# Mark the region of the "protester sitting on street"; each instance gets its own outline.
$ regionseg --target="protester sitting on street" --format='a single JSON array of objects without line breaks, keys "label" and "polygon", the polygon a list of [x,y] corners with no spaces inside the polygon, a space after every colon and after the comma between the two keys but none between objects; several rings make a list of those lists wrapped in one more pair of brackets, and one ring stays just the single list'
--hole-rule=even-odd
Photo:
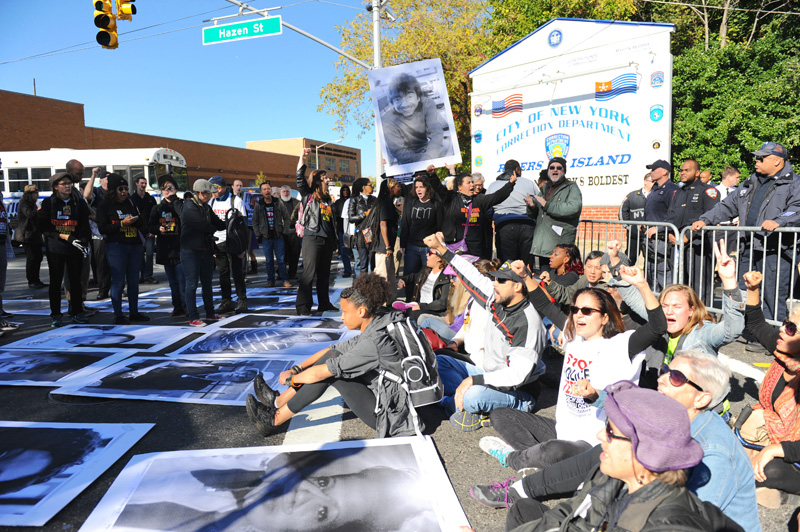
[{"label": "protester sitting on street", "polygon": [[[654,388],[661,363],[669,363],[676,351],[687,349],[698,349],[715,356],[720,348],[736,340],[744,329],[744,303],[740,292],[737,287],[735,261],[729,257],[721,240],[721,248],[716,242],[711,243],[723,289],[723,318],[717,323],[697,294],[691,287],[684,285],[668,285],[658,296],[667,320],[667,333],[647,348],[647,368],[640,383],[643,387]],[[609,285],[616,287],[630,310],[642,318],[648,316],[637,290],[630,286],[625,286],[614,278],[609,280]]]},{"label": "protester sitting on street", "polygon": [[285,225],[291,223],[286,211],[280,201],[273,198],[270,183],[261,183],[260,188],[261,196],[253,208],[253,230],[264,254],[267,276],[267,287],[275,287],[276,262],[279,277],[284,288],[292,287],[288,280],[288,275],[285,263],[285,250],[283,236]]},{"label": "protester sitting on street", "polygon": [[483,356],[478,353],[470,353],[471,363],[448,355],[437,355],[440,376],[444,386],[444,396],[442,403],[453,425],[461,431],[473,431],[487,425],[489,413],[502,406],[530,412],[535,402],[531,386],[544,372],[545,368],[540,356],[545,346],[545,331],[539,316],[527,299],[523,278],[505,263],[498,271],[489,272],[495,282],[487,278],[466,259],[448,250],[442,241],[441,234],[426,236],[425,243],[447,261],[459,279],[473,295],[475,303],[491,313],[491,321],[486,327]]},{"label": "protester sitting on street", "polygon": [[443,274],[446,264],[440,256],[431,250],[428,254],[426,267],[414,274],[404,276],[397,281],[397,289],[400,290],[409,286],[412,293],[411,297],[406,300],[407,307],[405,311],[419,323],[429,316],[442,316],[446,315],[451,283],[449,276]]},{"label": "protester sitting on street", "polygon": [[150,219],[148,223],[148,232],[156,236],[156,243],[155,262],[163,266],[168,280],[173,307],[171,317],[186,316],[185,272],[180,259],[180,213],[183,207],[184,201],[177,196],[178,185],[172,174],[159,177],[158,181],[162,196],[162,201],[151,210]]},{"label": "protester sitting on street", "polygon": [[[543,272],[540,278],[545,284],[545,289],[552,298],[561,305],[569,305],[578,291],[584,288],[596,288],[605,290],[607,287],[607,283],[603,278],[603,264],[608,264],[610,259],[609,256],[600,251],[596,250],[588,254],[583,265],[583,274],[574,282],[568,285],[554,280],[552,276],[549,272]],[[622,254],[622,264],[627,264],[626,255]]]},{"label": "protester sitting on street", "polygon": [[[376,415],[376,397],[373,391],[379,378],[380,359],[398,359],[400,352],[385,330],[386,326],[403,318],[399,311],[392,310],[385,312],[383,308],[389,301],[391,292],[385,279],[372,273],[361,275],[354,280],[352,287],[347,288],[341,293],[342,320],[348,329],[361,332],[358,336],[321,350],[297,365],[279,375],[279,382],[291,387],[279,395],[267,385],[262,375],[258,375],[254,381],[255,396],[247,395],[247,414],[262,435],[269,436],[278,432],[283,424],[320,397],[331,385],[340,393],[345,403],[365,424],[374,429],[386,420],[377,417],[388,415],[385,411]],[[414,434],[410,419],[405,418],[410,412],[406,409],[402,419],[390,419],[390,431],[400,430],[393,435]],[[405,402],[401,402],[397,406],[401,410]]]},{"label": "protester sitting on street", "polygon": [[519,470],[530,468],[542,468],[590,449],[595,443],[594,435],[605,420],[603,413],[576,393],[576,382],[587,377],[597,389],[621,380],[638,380],[641,371],[645,348],[666,332],[666,320],[658,302],[638,268],[622,267],[620,273],[622,278],[638,289],[646,302],[648,322],[635,330],[625,331],[622,317],[614,301],[607,291],[596,288],[585,288],[577,292],[567,315],[541,291],[522,261],[515,261],[511,268],[526,280],[530,300],[540,314],[547,317],[564,332],[564,359],[558,390],[555,420],[543,416],[504,408],[494,410],[491,415],[492,425],[502,438],[489,437],[481,440],[481,449],[497,458],[501,463]]},{"label": "protester sitting on street", "polygon": [[[111,271],[111,296],[114,314],[114,324],[125,325],[131,322],[147,322],[151,319],[138,311],[139,275],[142,266],[143,248],[143,237],[139,229],[145,225],[145,221],[140,217],[139,211],[129,196],[129,186],[123,176],[112,173],[107,176],[108,188],[105,198],[97,207],[96,215],[98,228],[105,237],[106,245],[106,254]],[[123,286],[126,286],[130,316],[125,317],[122,312],[122,298]]]},{"label": "protester sitting on street", "polygon": [[760,300],[760,287],[764,276],[759,271],[750,271],[743,275],[747,288],[747,305],[745,311],[746,330],[766,349],[775,356],[759,389],[759,402],[752,406],[752,412],[748,416],[744,411],[740,417],[745,420],[740,430],[744,441],[763,447],[760,451],[748,447],[757,484],[757,493],[759,504],[772,508],[779,506],[787,493],[800,495],[800,470],[796,464],[800,462],[800,407],[798,403],[798,390],[800,382],[800,337],[797,333],[800,322],[800,311],[797,307],[778,329],[766,323]]},{"label": "protester sitting on street", "polygon": [[[50,280],[49,294],[51,315],[51,327],[62,327],[61,300],[61,281],[64,276],[65,268],[73,287],[81,287],[81,271],[83,259],[89,252],[89,241],[91,237],[88,218],[89,212],[85,203],[73,202],[71,195],[73,184],[70,174],[61,171],[50,178],[50,185],[54,193],[43,201],[37,216],[38,226],[45,240]],[[75,293],[80,295],[69,300],[69,312],[73,323],[83,324],[89,321],[82,312],[83,304],[81,290],[75,288]]]},{"label": "protester sitting on street", "polygon": [[[661,367],[658,383],[658,392],[678,401],[686,408],[690,420],[692,437],[703,447],[703,460],[690,474],[686,487],[702,500],[715,505],[745,530],[755,532],[761,531],[756,502],[755,481],[749,459],[726,423],[712,409],[724,399],[730,386],[731,371],[713,355],[697,350],[678,351],[670,364]],[[470,494],[481,504],[496,508],[505,508],[525,497],[538,498],[568,496],[577,491],[584,480],[600,462],[601,446],[596,444],[592,449],[529,475],[513,485],[509,482],[474,487]],[[604,403],[605,392],[594,389],[587,379],[577,382],[577,393],[601,409]],[[509,514],[509,522],[517,521],[519,512],[511,512],[517,514],[513,519]]]},{"label": "protester sitting on street", "polygon": [[185,291],[187,312],[190,326],[202,327],[208,324],[204,321],[200,320],[196,303],[197,285],[200,280],[206,318],[210,320],[219,319],[214,310],[212,278],[213,274],[213,236],[215,232],[225,227],[225,223],[214,213],[208,205],[215,189],[208,180],[198,179],[193,186],[194,195],[185,200],[180,216],[181,231],[180,236],[180,254],[186,280]]},{"label": "protester sitting on street", "polygon": [[302,196],[304,235],[302,242],[303,272],[298,289],[296,304],[297,315],[310,316],[313,302],[312,295],[312,284],[316,277],[316,288],[318,304],[317,312],[334,311],[340,310],[331,304],[329,297],[330,272],[333,253],[338,243],[331,205],[332,201],[328,191],[328,184],[330,179],[324,170],[314,170],[307,180],[305,157],[311,152],[310,148],[304,148],[299,158],[296,179],[298,190]]},{"label": "protester sitting on street", "polygon": [[583,263],[581,260],[580,250],[573,244],[558,244],[553,250],[550,256],[549,265],[549,269],[540,273],[540,279],[544,284],[545,291],[549,293],[547,289],[547,284],[554,282],[565,287],[576,284],[584,273]]},{"label": "protester sitting on street", "polygon": [[22,244],[25,250],[26,262],[26,276],[29,288],[39,289],[48,286],[40,280],[40,271],[43,258],[42,247],[42,235],[38,228],[37,217],[39,190],[36,185],[25,185],[23,195],[18,204],[18,224],[14,234],[14,240]]},{"label": "protester sitting on street", "polygon": [[703,460],[703,448],[692,438],[690,421],[685,406],[673,399],[651,390],[643,389],[628,381],[622,381],[606,388],[605,408],[608,420],[595,436],[601,443],[600,465],[585,480],[579,492],[572,498],[551,508],[533,498],[524,498],[513,505],[505,529],[520,532],[612,530],[667,531],[737,531],[744,530],[712,504],[702,501],[686,487],[689,471]]}]

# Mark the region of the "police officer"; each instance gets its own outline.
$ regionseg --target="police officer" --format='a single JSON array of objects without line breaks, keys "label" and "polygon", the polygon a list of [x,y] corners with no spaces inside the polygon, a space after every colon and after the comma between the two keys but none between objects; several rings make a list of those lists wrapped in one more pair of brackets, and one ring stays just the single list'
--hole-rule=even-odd
[{"label": "police officer", "polygon": [[[669,207],[679,188],[670,178],[671,166],[666,160],[658,160],[647,166],[654,183],[650,193],[646,198],[645,211],[645,220],[649,222],[667,222]],[[667,251],[666,230],[653,226],[648,229],[646,234],[648,239],[648,252],[646,268],[648,282],[655,292],[660,292],[663,287],[672,282],[672,268],[668,262]]]},{"label": "police officer", "polygon": [[[700,179],[700,167],[696,160],[686,160],[681,166],[679,175],[683,187],[676,192],[668,212],[668,221],[676,226],[680,231],[699,220],[702,214],[712,209],[719,201],[720,194],[716,188]],[[688,236],[683,237],[683,252],[681,258],[684,270],[683,283],[692,287],[706,304],[711,304],[713,295],[713,279],[712,262],[709,258],[711,249],[711,232],[695,232],[691,234],[691,242],[690,246]],[[668,238],[674,252],[676,248],[675,234],[669,234]]]},{"label": "police officer", "polygon": [[[620,207],[619,218],[624,221],[642,221],[645,217],[645,213],[646,199],[650,192],[653,186],[653,180],[651,174],[647,173],[644,178],[643,187],[633,191],[628,194]],[[644,233],[640,231],[640,226],[636,225],[631,225],[627,227],[628,231],[628,240],[626,253],[633,263],[637,263],[639,251],[642,246],[643,242]]]}]

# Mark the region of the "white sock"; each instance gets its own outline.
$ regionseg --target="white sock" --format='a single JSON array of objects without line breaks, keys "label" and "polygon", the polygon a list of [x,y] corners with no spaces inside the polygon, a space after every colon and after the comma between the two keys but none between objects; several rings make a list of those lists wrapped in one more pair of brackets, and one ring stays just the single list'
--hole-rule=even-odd
[{"label": "white sock", "polygon": [[522,479],[517,481],[512,484],[511,488],[515,490],[515,491],[519,497],[524,498],[528,498],[527,494],[525,492],[523,487],[523,483]]}]

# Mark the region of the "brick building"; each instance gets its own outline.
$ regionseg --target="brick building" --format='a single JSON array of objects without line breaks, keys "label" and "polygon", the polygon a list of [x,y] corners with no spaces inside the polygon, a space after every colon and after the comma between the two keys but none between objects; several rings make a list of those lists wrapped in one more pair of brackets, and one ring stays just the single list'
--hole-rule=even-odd
[{"label": "brick building", "polygon": [[[246,149],[85,126],[83,104],[0,90],[0,115],[3,125],[0,129],[0,151],[23,151],[46,150],[54,148],[90,149],[151,148],[163,147],[173,149],[185,157],[191,185],[195,179],[221,175],[230,183],[240,178],[246,186],[254,186],[257,173],[261,172],[269,178],[273,186],[288,184],[295,189],[294,176],[301,146],[312,148],[312,153],[323,142],[306,139],[290,139],[249,142]],[[319,150],[321,166],[336,166],[334,180],[351,180],[360,177],[361,163],[359,149],[330,144]]]}]

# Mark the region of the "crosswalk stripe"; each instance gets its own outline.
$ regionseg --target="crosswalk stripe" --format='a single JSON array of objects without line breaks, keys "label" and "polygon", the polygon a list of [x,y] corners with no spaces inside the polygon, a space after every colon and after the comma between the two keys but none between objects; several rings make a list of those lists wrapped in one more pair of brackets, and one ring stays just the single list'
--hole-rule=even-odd
[{"label": "crosswalk stripe", "polygon": [[731,371],[747,377],[753,378],[758,385],[763,381],[765,374],[764,372],[753,367],[749,364],[739,361],[721,353],[719,355],[719,360],[728,367]]},{"label": "crosswalk stripe", "polygon": [[325,393],[316,401],[292,418],[287,432],[284,438],[284,444],[313,443],[323,443],[336,442],[340,440],[344,404],[338,392],[332,387],[328,387]]}]

